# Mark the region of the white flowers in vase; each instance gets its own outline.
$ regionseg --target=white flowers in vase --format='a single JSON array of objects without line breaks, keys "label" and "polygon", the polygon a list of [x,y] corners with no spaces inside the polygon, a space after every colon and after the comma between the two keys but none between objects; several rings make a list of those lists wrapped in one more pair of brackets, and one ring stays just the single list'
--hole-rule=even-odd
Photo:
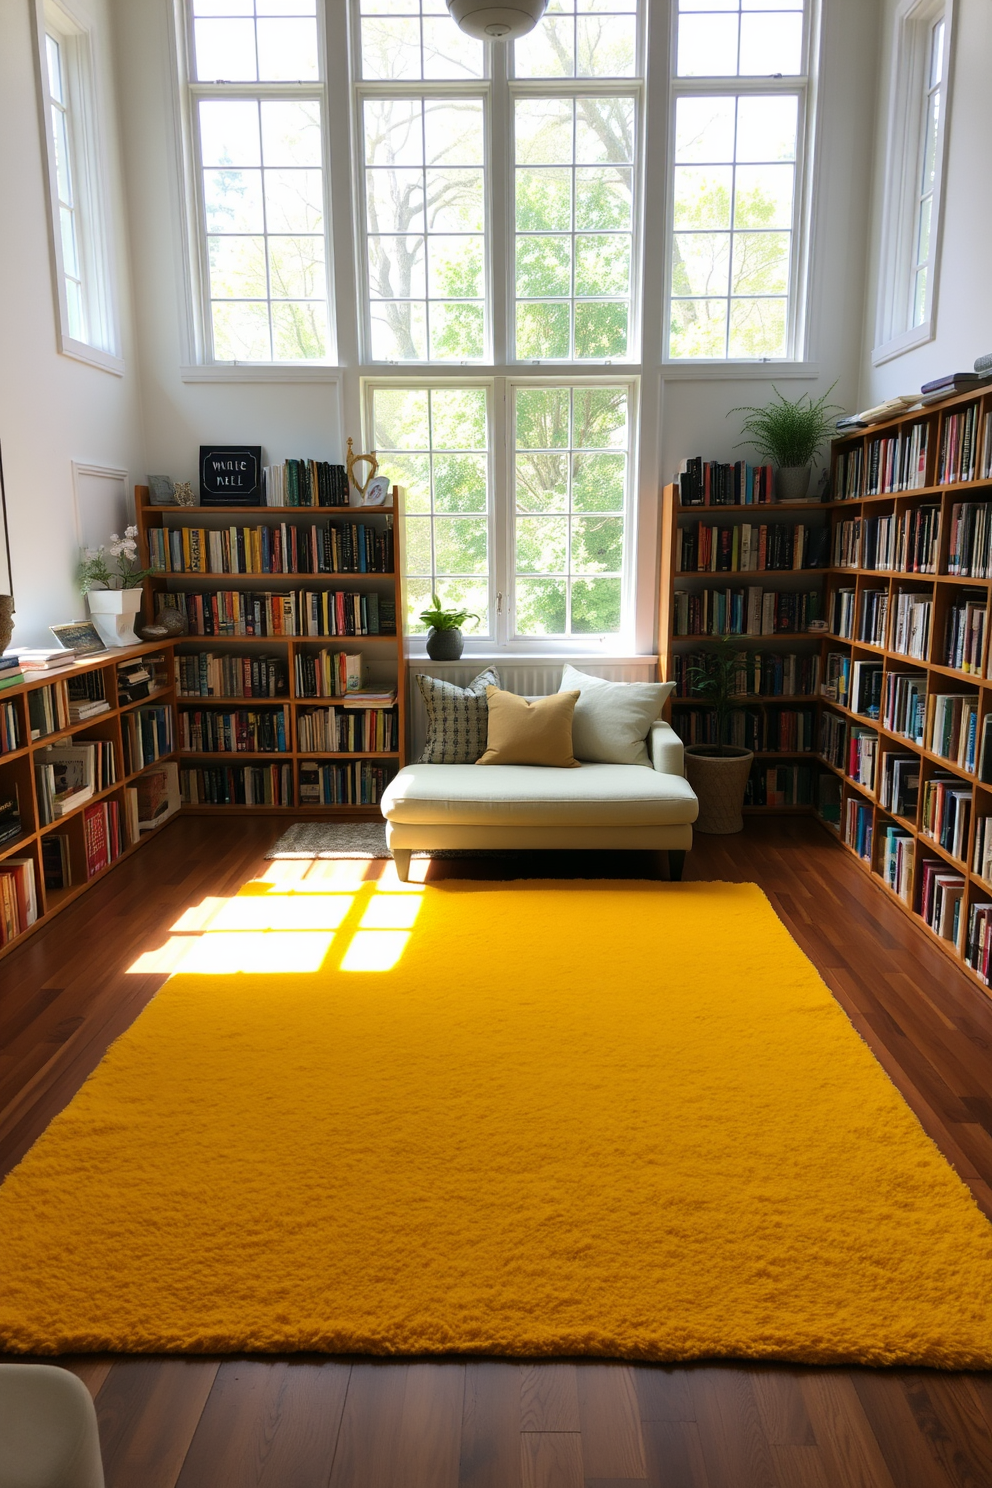
[{"label": "white flowers in vase", "polygon": [[[80,590],[85,595],[97,589],[119,590],[137,589],[153,570],[136,567],[138,552],[137,544],[138,527],[131,525],[126,527],[123,537],[115,533],[110,534],[109,552],[105,545],[95,548],[87,548],[83,552],[79,573]],[[108,559],[116,558],[116,565],[112,567]]]}]

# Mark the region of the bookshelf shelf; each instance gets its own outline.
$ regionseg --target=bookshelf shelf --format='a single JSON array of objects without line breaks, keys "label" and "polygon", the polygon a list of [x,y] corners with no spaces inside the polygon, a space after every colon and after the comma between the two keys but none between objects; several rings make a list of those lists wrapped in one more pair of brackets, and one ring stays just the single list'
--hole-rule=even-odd
[{"label": "bookshelf shelf", "polygon": [[[198,812],[305,812],[333,819],[341,816],[370,817],[378,813],[375,799],[357,807],[300,805],[299,763],[312,759],[333,762],[345,771],[366,762],[391,774],[402,765],[406,725],[405,666],[402,632],[402,536],[399,503],[374,507],[154,507],[147,503],[147,490],[136,488],[141,563],[148,563],[150,528],[198,525],[212,529],[259,525],[274,519],[289,526],[361,522],[392,533],[393,570],[388,572],[337,572],[244,573],[158,572],[146,581],[147,612],[156,608],[156,598],[169,593],[240,591],[283,593],[291,589],[315,593],[361,593],[362,620],[376,597],[391,600],[396,619],[396,633],[355,634],[187,634],[174,640],[175,660],[206,652],[219,660],[268,654],[282,664],[286,691],[274,697],[259,694],[251,697],[173,693],[176,710],[193,711],[223,707],[233,710],[286,709],[288,742],[294,747],[283,751],[252,752],[180,749],[177,754],[184,783],[184,810]],[[335,753],[298,750],[297,712],[339,706],[344,699],[332,696],[304,697],[299,690],[297,657],[309,658],[322,649],[332,653],[363,654],[371,688],[395,690],[399,750],[390,752]],[[270,770],[289,769],[290,798],[279,804],[257,805],[193,803],[193,777],[206,770]],[[221,676],[222,685],[232,686],[232,678]]]},{"label": "bookshelf shelf", "polygon": [[[851,673],[859,662],[872,668],[859,676],[881,692],[878,718],[826,696],[789,699],[795,706],[815,704],[822,728],[833,717],[846,766],[852,739],[876,736],[872,790],[819,753],[812,757],[823,778],[832,782],[829,815],[839,812],[838,823],[813,806],[790,809],[812,811],[878,886],[970,977],[987,988],[992,974],[968,965],[992,938],[992,866],[982,853],[992,834],[979,829],[992,814],[992,578],[948,572],[965,561],[986,569],[992,556],[992,520],[965,508],[992,508],[992,388],[986,387],[932,404],[834,441],[831,456],[832,497],[822,508],[831,529],[829,567],[823,570],[825,619],[833,626],[845,605],[853,608],[852,634],[843,637],[832,630],[806,636],[734,637],[744,650],[810,640],[819,648],[821,688],[826,686],[828,655]],[[678,651],[702,648],[712,636],[675,637],[672,622],[676,589],[697,578],[724,588],[755,582],[768,586],[784,577],[784,572],[683,574],[674,569],[678,523],[702,516],[707,523],[760,510],[762,521],[777,521],[798,507],[683,507],[669,487],[662,543],[661,664],[670,668]],[[975,764],[958,763],[935,748],[937,722],[952,709],[965,718]],[[924,712],[923,743],[885,724],[905,721],[895,702],[899,678],[909,678]],[[919,657],[895,647],[902,595],[920,595]],[[935,930],[937,902],[923,903],[934,882],[928,864],[938,864],[952,911]],[[866,566],[866,556],[875,563],[883,532],[901,564],[917,561],[934,571]],[[928,833],[941,791],[966,815],[941,821],[942,842]],[[867,494],[887,469],[923,482],[911,489]],[[905,799],[893,795],[895,761],[917,778]],[[903,894],[885,878],[896,873],[894,831],[902,837]],[[814,570],[795,570],[787,577],[808,582]],[[903,601],[903,640],[912,601]],[[685,708],[693,700],[673,697],[670,706]],[[978,670],[952,664],[964,655]],[[750,696],[738,700],[746,708],[759,702]],[[971,478],[939,479],[945,471]],[[846,703],[866,698],[851,691]],[[917,518],[922,503],[933,511]]]},{"label": "bookshelf shelf", "polygon": [[[23,829],[15,840],[0,844],[0,869],[11,858],[27,859],[32,864],[38,915],[34,923],[23,927],[0,947],[0,957],[21,944],[29,935],[140,846],[144,833],[131,842],[126,819],[126,786],[144,771],[124,772],[124,717],[145,705],[171,710],[173,687],[160,681],[146,697],[120,703],[118,667],[143,660],[166,666],[165,677],[172,677],[172,644],[146,643],[138,646],[108,649],[67,666],[27,673],[24,680],[3,691],[2,702],[14,704],[20,736],[26,742],[0,757],[0,800],[15,798]],[[98,743],[111,749],[116,780],[50,822],[42,824],[36,768],[49,762],[45,751],[81,743]],[[37,694],[47,689],[50,708],[63,720],[69,705],[71,684],[84,678],[78,697],[101,696],[112,705],[84,720],[62,724],[32,740],[31,731],[42,719],[35,705]],[[95,805],[111,806],[104,827],[117,826],[123,835],[124,848],[103,867],[89,873],[86,812]],[[52,835],[64,835],[72,882],[61,888],[46,888],[42,846]]]}]

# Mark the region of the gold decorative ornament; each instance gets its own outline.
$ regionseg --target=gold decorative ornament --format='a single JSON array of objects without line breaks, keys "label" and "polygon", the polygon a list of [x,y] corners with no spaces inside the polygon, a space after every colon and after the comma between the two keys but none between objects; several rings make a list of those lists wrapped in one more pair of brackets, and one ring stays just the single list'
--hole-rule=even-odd
[{"label": "gold decorative ornament", "polygon": [[[355,455],[353,451],[353,441],[350,436],[347,441],[347,448],[346,467],[349,484],[353,485],[363,500],[369,484],[378,471],[378,462],[376,453]],[[368,464],[370,468],[364,482],[360,484],[354,476],[354,466],[364,463]]]},{"label": "gold decorative ornament", "polygon": [[176,501],[178,505],[186,507],[191,507],[197,504],[191,483],[187,481],[175,483],[174,492]]}]

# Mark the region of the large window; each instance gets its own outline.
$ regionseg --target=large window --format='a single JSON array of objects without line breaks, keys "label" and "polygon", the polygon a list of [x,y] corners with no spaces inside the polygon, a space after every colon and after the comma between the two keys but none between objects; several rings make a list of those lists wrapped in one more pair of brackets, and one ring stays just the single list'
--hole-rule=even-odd
[{"label": "large window", "polygon": [[[412,634],[425,630],[418,617],[435,591],[445,604],[474,612],[465,629],[469,637],[510,645],[544,637],[567,642],[621,634],[627,616],[628,532],[634,385],[630,382],[557,382],[498,379],[486,385],[369,383],[368,414],[382,471],[405,489],[405,540],[406,624]],[[510,445],[505,481],[514,496],[511,504],[493,500],[494,453]]]},{"label": "large window", "polygon": [[874,361],[881,363],[931,339],[935,333],[936,281],[941,229],[941,183],[948,98],[952,11],[942,0],[904,0],[896,7],[883,196],[879,288]]},{"label": "large window", "polygon": [[328,303],[320,45],[315,0],[192,0],[190,26],[191,86],[200,226],[202,335],[206,360],[225,362],[326,361],[330,355]]},{"label": "large window", "polygon": [[926,320],[930,297],[931,268],[934,248],[934,210],[938,165],[938,151],[943,125],[942,97],[943,91],[945,22],[942,15],[930,25],[924,78],[920,157],[917,178],[918,188],[915,206],[911,325],[918,326]]},{"label": "large window", "polygon": [[40,80],[47,131],[47,157],[51,210],[52,239],[62,351],[118,373],[124,369],[118,355],[116,320],[114,316],[108,235],[108,217],[102,187],[101,139],[89,32],[71,15],[53,3],[39,7]]},{"label": "large window", "polygon": [[671,264],[668,356],[672,359],[783,359],[797,354],[801,327],[799,295],[802,221],[801,160],[807,109],[807,19],[802,0],[680,0],[676,17],[671,215]]}]

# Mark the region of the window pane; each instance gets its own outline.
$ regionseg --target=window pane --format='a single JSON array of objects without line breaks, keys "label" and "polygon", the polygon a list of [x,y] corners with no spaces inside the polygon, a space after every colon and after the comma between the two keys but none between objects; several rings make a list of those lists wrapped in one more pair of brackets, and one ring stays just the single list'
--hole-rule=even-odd
[{"label": "window pane", "polygon": [[[320,360],[327,356],[328,328],[320,106],[316,100],[202,100],[198,106],[204,213],[206,225],[215,356],[220,360]],[[217,302],[250,300],[270,303],[223,306]]]},{"label": "window pane", "polygon": [[[620,628],[628,458],[628,389],[624,387],[573,387],[515,389],[515,630],[518,635],[616,633]],[[592,574],[610,576],[607,588],[589,587],[605,581],[577,577]]]},{"label": "window pane", "polygon": [[319,74],[316,23],[315,19],[295,17],[291,18],[265,19],[260,18],[256,21],[259,74],[261,80],[276,81],[290,80],[310,81],[318,78]]},{"label": "window pane", "polygon": [[486,356],[485,197],[484,168],[476,163],[483,158],[483,107],[480,99],[424,99],[365,100],[363,118],[365,139],[367,246],[372,301],[408,299],[415,302],[405,307],[373,305],[373,358],[393,360],[478,360]]},{"label": "window pane", "polygon": [[597,16],[577,17],[575,50],[577,75],[581,77],[631,77],[635,72],[636,20],[633,15],[619,16]]},{"label": "window pane", "polygon": [[674,207],[669,354],[672,358],[781,357],[786,355],[792,236],[798,95],[754,95],[739,97],[679,97],[676,104],[676,163],[674,169]]},{"label": "window pane", "polygon": [[196,76],[201,81],[255,81],[258,76],[254,19],[204,19],[194,21],[194,33]]},{"label": "window pane", "polygon": [[362,4],[361,35],[361,74],[368,79],[416,80],[460,80],[480,78],[484,75],[484,44],[462,32],[448,14],[445,5],[435,0],[384,0],[372,6]]},{"label": "window pane", "polygon": [[85,341],[86,337],[85,319],[82,298],[82,289],[79,280],[67,276],[65,282],[69,335],[75,339]]},{"label": "window pane", "polygon": [[61,54],[60,47],[56,39],[50,35],[46,35],[46,57],[50,91],[52,98],[64,103],[61,64]]},{"label": "window pane", "polygon": [[636,60],[636,0],[587,0],[575,5],[571,0],[551,0],[546,15],[533,30],[513,45],[513,72],[517,78],[572,77],[628,77],[634,75]]},{"label": "window pane", "polygon": [[[632,159],[634,144],[634,100],[628,97],[522,100],[516,103],[516,354],[519,360],[616,359],[628,356],[631,232]],[[598,233],[576,230],[600,227],[609,231]]]},{"label": "window pane", "polygon": [[679,77],[693,77],[798,75],[802,70],[803,0],[680,0],[679,11],[676,72]]},{"label": "window pane", "polygon": [[436,591],[445,605],[466,607],[482,619],[467,621],[464,630],[483,637],[489,633],[489,529],[488,420],[485,389],[446,386],[438,388],[374,388],[372,399],[373,437],[383,475],[404,488],[406,572],[412,577],[407,586],[407,626],[415,633],[425,632],[418,616]]}]

